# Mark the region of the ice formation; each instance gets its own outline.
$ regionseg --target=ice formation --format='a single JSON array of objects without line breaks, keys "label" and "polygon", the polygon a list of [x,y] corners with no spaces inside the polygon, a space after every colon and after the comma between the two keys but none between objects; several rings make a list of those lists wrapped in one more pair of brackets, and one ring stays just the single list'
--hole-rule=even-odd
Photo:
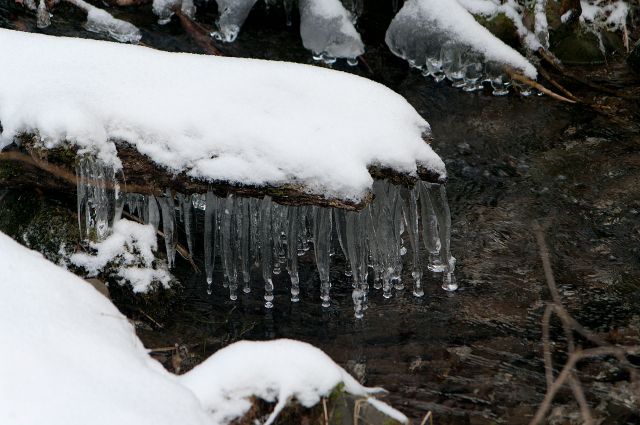
[{"label": "ice formation", "polygon": [[[418,297],[424,296],[422,277],[426,270],[441,275],[443,289],[451,291],[457,289],[454,273],[455,260],[449,249],[451,221],[444,185],[418,181],[413,188],[399,186],[377,179],[373,186],[374,200],[359,212],[313,206],[285,206],[275,203],[267,196],[262,199],[240,197],[230,194],[223,198],[213,193],[173,196],[168,190],[164,196],[129,194],[122,195],[123,203],[109,202],[117,192],[114,174],[104,172],[104,165],[81,168],[83,173],[78,180],[79,205],[104,206],[104,216],[119,218],[123,208],[151,226],[138,228],[129,222],[116,222],[112,236],[93,246],[98,252],[97,256],[77,255],[71,261],[95,272],[117,256],[123,255],[122,248],[147,239],[138,234],[162,228],[169,266],[174,263],[179,220],[183,222],[189,253],[194,256],[196,223],[203,223],[205,276],[208,292],[212,292],[214,283],[227,287],[230,300],[237,300],[240,292],[248,293],[261,286],[266,309],[274,306],[274,285],[285,280],[290,289],[290,302],[299,302],[300,294],[298,258],[312,249],[319,277],[320,301],[325,308],[331,305],[331,257],[339,249],[343,254],[353,288],[352,296],[356,318],[362,318],[367,307],[370,285],[381,290],[385,298],[392,297],[393,291],[404,290],[403,267],[409,268],[413,283],[413,294]],[[110,232],[108,221],[87,219],[85,209],[80,209],[82,230],[88,235],[104,235]],[[223,276],[223,282],[214,282],[214,272],[219,263]],[[146,268],[151,268],[152,256],[144,256]],[[111,176],[111,183],[98,182],[104,176]],[[286,272],[287,278],[275,278]],[[86,174],[93,169],[97,175]]]},{"label": "ice formation", "polygon": [[352,14],[346,10],[339,0],[299,0],[300,16],[301,16],[300,31],[304,47],[311,51],[315,59],[330,63],[335,62],[336,58],[347,58],[349,64],[357,65],[357,57],[364,53],[364,45],[353,23]]},{"label": "ice formation", "polygon": [[[84,27],[89,31],[106,35],[119,42],[132,43],[138,43],[141,38],[141,34],[138,28],[131,23],[115,18],[109,13],[88,3],[83,0],[63,0],[79,8],[87,13],[87,20]],[[50,24],[51,14],[47,6],[46,0],[40,0],[36,7],[35,0],[29,0],[24,3],[28,8],[36,10],[37,22],[38,28],[47,28]],[[54,0],[52,4],[58,3],[60,0]]]},{"label": "ice formation", "polygon": [[309,405],[330,394],[342,382],[346,391],[370,400],[372,406],[405,423],[406,417],[392,408],[369,397],[375,390],[363,387],[321,351],[306,343],[288,340],[264,342],[240,342],[224,348],[185,375],[175,377],[150,357],[129,321],[115,306],[88,283],[0,233],[0,334],[4,343],[0,354],[0,414],[3,424],[20,425],[118,424],[191,425],[225,425],[244,414],[253,396],[271,401],[278,399],[280,406],[294,396],[302,404]]},{"label": "ice formation", "polygon": [[196,179],[262,186],[294,185],[310,193],[356,201],[368,195],[373,182],[368,167],[374,165],[389,168],[399,173],[416,176],[419,165],[444,179],[446,175],[444,164],[422,137],[430,132],[429,125],[403,97],[384,86],[357,76],[317,67],[292,63],[162,52],[139,46],[41,35],[0,29],[0,55],[13,58],[3,63],[0,84],[0,119],[3,129],[0,139],[0,148],[12,143],[20,133],[37,134],[46,148],[68,143],[95,154],[108,165],[120,166],[115,141],[127,143],[161,167]]},{"label": "ice formation", "polygon": [[535,67],[526,59],[516,51],[502,42],[476,21],[472,15],[456,0],[408,0],[394,18],[387,31],[386,42],[393,53],[405,59],[414,67],[421,69],[425,75],[431,75],[437,82],[446,78],[451,81],[454,87],[460,87],[467,91],[472,91],[482,88],[482,81],[489,81],[493,87],[495,95],[503,95],[508,93],[509,80],[505,68],[510,67],[519,71],[531,78],[537,77]]},{"label": "ice formation", "polygon": [[[358,14],[362,12],[363,5],[362,0],[344,0],[345,5],[339,0],[297,0],[301,17],[300,32],[304,47],[312,52],[314,59],[328,63],[334,63],[337,58],[344,58],[352,65],[357,65],[357,57],[364,52],[364,45],[358,32],[355,27]],[[212,33],[213,38],[225,42],[231,42],[235,41],[244,23],[257,0],[216,0],[218,8],[218,17],[216,21],[217,30]],[[153,0],[153,11],[159,18],[159,23],[164,24],[168,23],[173,13],[173,8],[180,6],[183,13],[192,18],[196,15],[192,0]],[[283,7],[287,16],[287,24],[291,25],[293,6],[296,0],[282,0]],[[275,0],[264,0],[269,7]]]}]

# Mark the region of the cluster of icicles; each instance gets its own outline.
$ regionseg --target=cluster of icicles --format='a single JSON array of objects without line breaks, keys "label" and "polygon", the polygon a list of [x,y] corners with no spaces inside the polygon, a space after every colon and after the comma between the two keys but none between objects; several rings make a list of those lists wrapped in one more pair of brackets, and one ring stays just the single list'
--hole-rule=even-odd
[{"label": "cluster of icicles", "polygon": [[212,289],[215,266],[219,258],[230,299],[236,300],[240,291],[250,293],[257,283],[252,282],[252,270],[257,269],[261,274],[266,308],[272,308],[274,299],[274,275],[289,274],[291,302],[299,302],[300,292],[298,259],[312,249],[319,276],[322,306],[329,307],[332,282],[330,277],[331,257],[339,249],[343,252],[347,266],[346,275],[352,278],[355,317],[361,318],[366,309],[370,286],[382,290],[384,298],[390,298],[394,290],[404,290],[402,278],[403,264],[410,268],[414,295],[419,298],[424,295],[422,280],[424,263],[429,271],[442,274],[443,288],[450,291],[458,289],[454,275],[455,258],[451,256],[449,243],[451,220],[444,186],[420,181],[411,188],[396,186],[385,181],[375,181],[373,188],[375,199],[359,212],[313,206],[285,206],[275,203],[267,196],[261,199],[234,196],[220,197],[211,192],[204,194],[160,196],[118,193],[114,170],[90,159],[83,159],[78,166],[78,214],[81,230],[85,235],[100,239],[108,235],[109,229],[125,209],[145,223],[152,225],[163,232],[169,268],[176,262],[177,222],[183,222],[189,253],[194,254],[194,236],[197,224],[204,223],[204,264],[209,294]]}]

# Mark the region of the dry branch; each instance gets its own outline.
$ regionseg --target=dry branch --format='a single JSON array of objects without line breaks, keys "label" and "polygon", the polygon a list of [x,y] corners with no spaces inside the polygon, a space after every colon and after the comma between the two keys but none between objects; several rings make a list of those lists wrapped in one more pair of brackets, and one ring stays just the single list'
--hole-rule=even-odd
[{"label": "dry branch", "polygon": [[[539,425],[546,417],[557,392],[568,382],[580,409],[581,415],[585,424],[590,425],[595,423],[575,367],[579,361],[588,358],[607,356],[615,356],[629,371],[632,381],[637,380],[637,372],[627,359],[626,355],[640,352],[640,346],[634,346],[626,347],[609,344],[579,324],[564,307],[556,284],[550,260],[549,250],[545,240],[542,228],[538,224],[534,224],[535,234],[547,284],[552,300],[547,306],[544,312],[542,322],[542,334],[543,352],[547,385],[547,391],[544,398],[529,425]],[[550,337],[550,322],[552,314],[556,314],[561,321],[567,342],[568,359],[558,376],[554,378]],[[576,347],[574,336],[575,331],[599,347],[587,349]]]}]

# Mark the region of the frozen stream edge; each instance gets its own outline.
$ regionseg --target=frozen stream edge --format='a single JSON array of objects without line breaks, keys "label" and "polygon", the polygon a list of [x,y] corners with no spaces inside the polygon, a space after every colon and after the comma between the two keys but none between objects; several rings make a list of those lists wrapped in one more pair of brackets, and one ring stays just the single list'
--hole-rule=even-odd
[{"label": "frozen stream edge", "polygon": [[[99,240],[106,238],[125,208],[143,222],[163,231],[168,267],[172,268],[175,262],[178,221],[184,225],[189,253],[193,256],[196,215],[202,215],[204,224],[204,261],[208,293],[212,292],[214,268],[218,257],[224,276],[222,284],[228,289],[230,300],[237,300],[239,290],[248,293],[252,291],[251,270],[256,269],[262,273],[265,307],[272,308],[274,299],[273,276],[286,271],[290,278],[291,302],[298,302],[300,293],[298,257],[306,254],[312,247],[319,276],[322,307],[330,307],[331,280],[330,275],[331,258],[339,248],[347,261],[347,275],[352,276],[354,312],[357,318],[362,318],[367,307],[370,284],[376,289],[382,289],[384,298],[391,298],[393,289],[404,290],[402,278],[403,262],[410,268],[413,282],[413,293],[417,298],[425,295],[422,287],[423,263],[430,272],[442,274],[442,288],[451,292],[458,289],[454,274],[455,260],[450,251],[451,218],[444,185],[418,181],[413,188],[398,186],[382,180],[375,181],[373,187],[374,200],[362,210],[357,212],[314,206],[284,206],[274,202],[268,195],[261,199],[240,197],[233,194],[221,198],[213,193],[185,195],[179,193],[174,197],[168,189],[162,197],[120,192],[114,169],[90,157],[82,157],[77,166],[78,217],[81,234],[88,239]],[[421,260],[420,243],[424,245],[427,258]]]}]

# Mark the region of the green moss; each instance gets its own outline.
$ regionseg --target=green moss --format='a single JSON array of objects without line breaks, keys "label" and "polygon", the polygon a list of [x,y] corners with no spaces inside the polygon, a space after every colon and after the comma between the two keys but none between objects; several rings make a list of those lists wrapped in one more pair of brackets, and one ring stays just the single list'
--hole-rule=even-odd
[{"label": "green moss", "polygon": [[24,245],[41,253],[50,260],[57,263],[64,259],[64,249],[72,251],[79,240],[79,234],[75,213],[56,201],[39,197],[36,193],[22,190],[11,190],[3,199],[3,203],[0,209],[0,230],[9,235]]},{"label": "green moss", "polygon": [[520,47],[520,40],[515,26],[512,20],[508,18],[505,14],[501,13],[490,19],[480,16],[475,16],[476,20],[493,34],[507,44],[513,47]]}]

